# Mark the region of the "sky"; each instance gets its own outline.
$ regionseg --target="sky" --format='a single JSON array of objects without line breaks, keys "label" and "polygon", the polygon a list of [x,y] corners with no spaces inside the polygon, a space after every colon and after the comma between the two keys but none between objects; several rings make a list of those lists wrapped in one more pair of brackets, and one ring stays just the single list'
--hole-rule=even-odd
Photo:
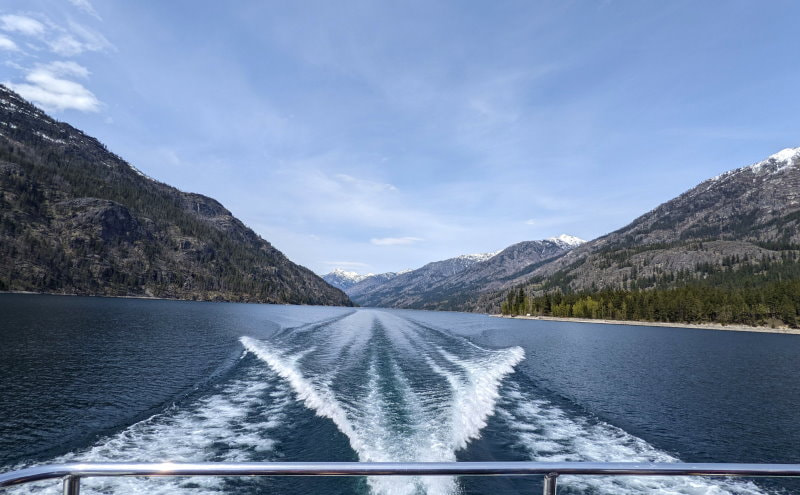
[{"label": "sky", "polygon": [[92,135],[147,175],[181,189],[211,196],[293,260],[323,275],[337,267],[362,273],[396,271],[461,254],[497,251],[517,242],[570,234],[589,240],[622,227],[640,215],[714,175],[761,160],[783,148],[800,146],[800,1],[734,1],[718,2],[634,0],[626,1],[319,1],[276,2],[240,0],[234,2],[74,0],[1,0],[0,7],[0,80],[54,116]]}]

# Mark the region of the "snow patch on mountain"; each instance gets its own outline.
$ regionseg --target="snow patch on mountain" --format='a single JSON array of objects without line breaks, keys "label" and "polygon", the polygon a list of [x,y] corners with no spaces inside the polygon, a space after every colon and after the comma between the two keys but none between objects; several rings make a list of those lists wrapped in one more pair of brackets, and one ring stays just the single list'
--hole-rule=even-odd
[{"label": "snow patch on mountain", "polygon": [[786,148],[770,156],[766,159],[751,165],[725,172],[709,179],[709,185],[706,189],[706,191],[710,189],[722,180],[728,179],[745,171],[749,171],[755,174],[770,173],[778,173],[796,164],[800,164],[800,147],[796,148]]},{"label": "snow patch on mountain", "polygon": [[755,171],[756,171],[763,167],[763,165],[772,161],[783,165],[777,167],[774,172],[779,172],[792,165],[795,160],[800,157],[800,147],[796,148],[786,148],[768,157],[767,160],[763,161],[749,167]]},{"label": "snow patch on mountain", "polygon": [[570,235],[566,234],[562,234],[556,237],[551,237],[545,240],[552,241],[565,246],[576,247],[588,241],[584,240],[575,236]]},{"label": "snow patch on mountain", "polygon": [[354,282],[358,282],[366,278],[375,275],[371,273],[363,275],[353,271],[346,271],[342,269],[337,268],[332,271],[329,275],[334,275],[342,279],[346,280],[350,280]]},{"label": "snow patch on mountain", "polygon": [[476,262],[481,262],[490,259],[499,253],[501,251],[495,251],[497,252],[485,253],[467,254],[458,256],[454,259],[460,260],[464,260]]},{"label": "snow patch on mountain", "polygon": [[790,160],[800,155],[800,147],[796,148],[786,148],[768,157],[768,159],[772,159],[779,162],[782,162]]}]

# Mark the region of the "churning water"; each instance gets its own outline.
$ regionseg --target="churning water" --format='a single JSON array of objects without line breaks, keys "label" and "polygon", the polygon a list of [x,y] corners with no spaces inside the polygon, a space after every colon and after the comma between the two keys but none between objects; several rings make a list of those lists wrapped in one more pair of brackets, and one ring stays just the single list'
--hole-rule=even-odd
[{"label": "churning water", "polygon": [[[3,470],[44,462],[93,461],[445,461],[468,460],[713,461],[713,439],[699,446],[692,436],[700,423],[688,417],[683,431],[663,431],[644,405],[633,421],[613,406],[626,404],[633,389],[605,380],[604,394],[623,394],[625,399],[596,398],[576,384],[593,382],[567,372],[549,381],[538,378],[543,366],[553,372],[568,364],[552,361],[557,348],[572,360],[582,345],[559,340],[571,327],[541,327],[541,322],[509,322],[472,315],[449,315],[365,309],[287,307],[20,296],[3,296],[3,336],[11,355],[0,370],[4,394],[0,426]],[[289,493],[312,492],[397,494],[518,493],[537,489],[538,480],[437,477],[372,477],[364,478],[237,479],[233,478],[89,479],[82,484],[82,493]],[[559,493],[757,494],[782,489],[776,485],[756,485],[750,482],[683,478],[563,477]],[[49,481],[12,492],[58,493],[58,485]],[[738,424],[743,443],[753,442],[755,425]],[[719,335],[718,348],[730,347],[723,332],[704,332],[702,336]],[[631,365],[607,362],[595,375]],[[635,339],[635,330],[609,330],[609,340],[616,341],[620,331]],[[591,326],[593,334],[580,342],[590,341],[607,327]],[[776,459],[719,459],[723,461],[772,461]],[[31,312],[41,304],[50,307],[48,312]],[[797,447],[782,460],[792,462]],[[652,403],[652,394],[641,399]]]}]

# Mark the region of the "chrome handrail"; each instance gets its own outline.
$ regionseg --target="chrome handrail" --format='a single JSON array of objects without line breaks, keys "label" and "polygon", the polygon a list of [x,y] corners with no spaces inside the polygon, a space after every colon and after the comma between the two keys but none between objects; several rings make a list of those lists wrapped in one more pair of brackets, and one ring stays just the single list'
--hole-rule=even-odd
[{"label": "chrome handrail", "polygon": [[63,478],[63,495],[79,495],[81,478],[92,477],[133,476],[381,476],[423,476],[442,475],[465,476],[507,476],[544,475],[544,495],[554,495],[556,491],[556,479],[562,475],[699,476],[774,477],[800,477],[800,464],[673,463],[642,463],[620,462],[606,463],[584,462],[443,462],[421,463],[324,462],[204,463],[75,463],[38,466],[0,474],[0,488],[44,480]]}]

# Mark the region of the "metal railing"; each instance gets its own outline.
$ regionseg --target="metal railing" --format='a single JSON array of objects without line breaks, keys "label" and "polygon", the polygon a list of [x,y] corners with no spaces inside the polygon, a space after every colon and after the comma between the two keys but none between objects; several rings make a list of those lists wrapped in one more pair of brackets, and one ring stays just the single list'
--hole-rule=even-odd
[{"label": "metal railing", "polygon": [[238,476],[431,476],[435,475],[466,476],[521,476],[544,475],[543,495],[555,495],[558,476],[610,475],[615,476],[715,476],[756,477],[800,477],[800,464],[650,463],[598,463],[576,462],[543,463],[535,462],[457,462],[433,463],[294,462],[276,462],[272,463],[75,463],[39,466],[0,474],[0,488],[44,480],[63,478],[63,495],[79,495],[81,479],[92,477]]}]

